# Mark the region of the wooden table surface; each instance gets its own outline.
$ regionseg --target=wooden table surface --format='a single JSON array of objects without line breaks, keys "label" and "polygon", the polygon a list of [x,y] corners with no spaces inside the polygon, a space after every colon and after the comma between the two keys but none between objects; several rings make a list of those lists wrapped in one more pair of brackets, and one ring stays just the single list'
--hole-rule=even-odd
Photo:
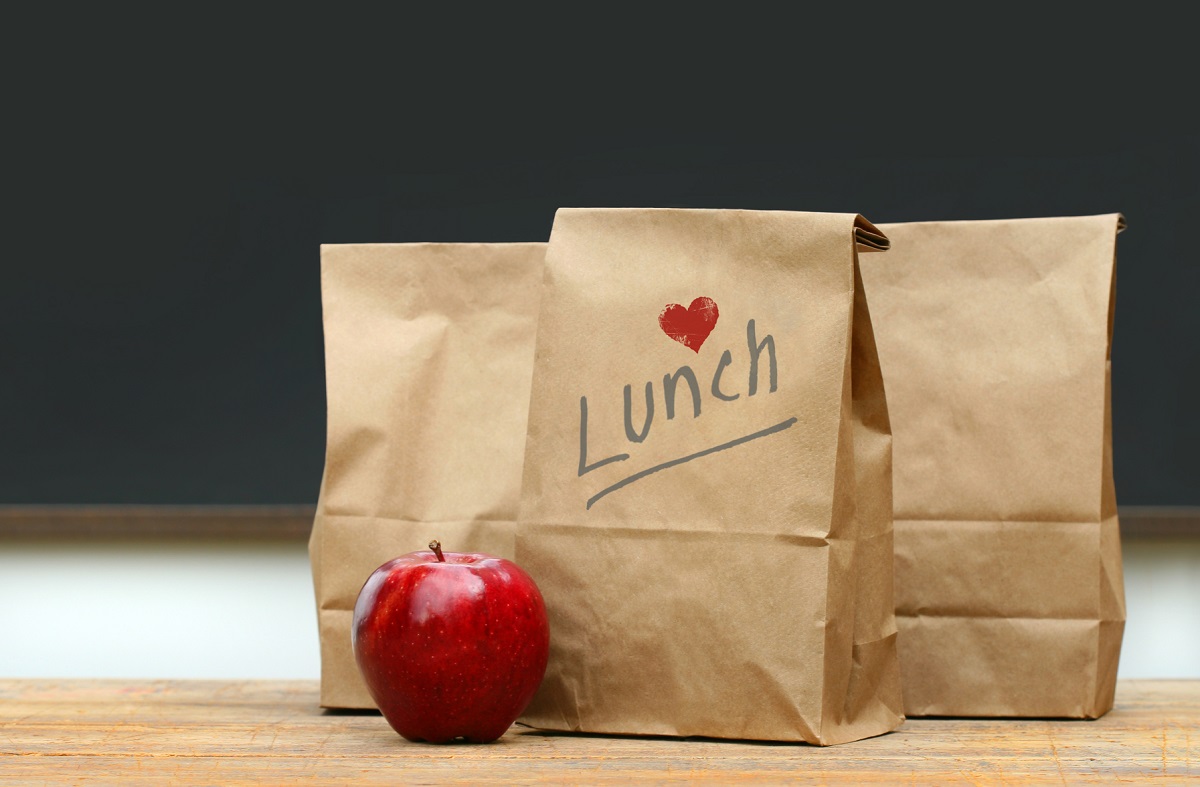
[{"label": "wooden table surface", "polygon": [[1200,782],[1200,681],[1124,681],[1119,685],[1115,710],[1098,721],[914,719],[890,735],[829,748],[731,741],[547,734],[515,727],[494,745],[426,745],[404,742],[378,714],[320,711],[315,681],[69,681],[0,679],[0,783],[211,784],[282,784],[295,781],[405,784],[506,782],[592,784],[662,783],[679,781],[943,784],[952,782],[987,783]]}]

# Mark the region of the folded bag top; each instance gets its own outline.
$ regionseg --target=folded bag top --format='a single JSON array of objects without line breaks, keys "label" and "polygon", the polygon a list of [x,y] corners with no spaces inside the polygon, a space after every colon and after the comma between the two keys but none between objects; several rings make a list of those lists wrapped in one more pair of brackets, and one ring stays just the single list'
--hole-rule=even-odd
[{"label": "folded bag top", "polygon": [[858,264],[858,252],[887,249],[886,236],[858,215],[771,211],[642,209],[560,209],[547,252],[515,555],[541,586],[551,618],[551,659],[545,682],[523,720],[536,727],[589,732],[685,735],[838,743],[888,732],[902,721],[892,596],[891,439],[885,401]]}]

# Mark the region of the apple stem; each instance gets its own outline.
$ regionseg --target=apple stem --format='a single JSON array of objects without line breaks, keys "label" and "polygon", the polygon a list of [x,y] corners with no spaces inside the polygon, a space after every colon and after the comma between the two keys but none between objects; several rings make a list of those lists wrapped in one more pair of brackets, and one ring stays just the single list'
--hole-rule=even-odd
[{"label": "apple stem", "polygon": [[435,554],[439,562],[446,562],[439,541],[435,539],[430,542],[428,546]]}]

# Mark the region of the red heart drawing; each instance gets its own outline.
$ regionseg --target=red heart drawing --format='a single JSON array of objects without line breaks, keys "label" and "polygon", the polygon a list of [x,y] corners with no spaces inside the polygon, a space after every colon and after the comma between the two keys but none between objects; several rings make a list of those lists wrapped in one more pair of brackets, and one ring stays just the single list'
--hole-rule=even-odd
[{"label": "red heart drawing", "polygon": [[659,324],[666,335],[697,353],[716,325],[719,315],[717,303],[709,297],[698,297],[686,308],[679,304],[668,304],[659,315]]}]

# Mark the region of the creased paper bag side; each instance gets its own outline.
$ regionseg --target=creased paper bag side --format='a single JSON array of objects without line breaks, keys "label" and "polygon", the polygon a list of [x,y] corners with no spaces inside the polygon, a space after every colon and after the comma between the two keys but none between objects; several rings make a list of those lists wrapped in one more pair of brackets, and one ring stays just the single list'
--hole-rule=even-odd
[{"label": "creased paper bag side", "polygon": [[369,708],[373,706],[353,660],[349,632],[354,601],[368,574],[389,559],[424,547],[432,537],[456,551],[482,551],[511,558],[545,244],[367,244],[322,246],[322,278],[328,407],[326,463],[310,546],[322,657],[321,704],[327,707]]},{"label": "creased paper bag side", "polygon": [[[845,426],[839,448],[839,466],[848,461],[854,470],[844,480],[853,502],[849,512],[855,524],[853,561],[844,571],[854,577],[853,642],[849,661],[827,660],[826,681],[842,689],[826,692],[825,719],[822,734],[825,744],[852,741],[893,729],[904,720],[897,650],[893,592],[892,439],[884,385],[856,249],[853,263],[855,282],[851,353],[847,360],[846,400],[842,416]],[[831,571],[831,598],[835,595]]]},{"label": "creased paper bag side", "polygon": [[1115,501],[1112,496],[1109,367],[1113,265],[1118,215],[1091,217],[884,225],[893,245],[886,266],[866,260],[862,270],[873,312],[894,435],[896,598],[906,711],[910,715],[1095,717],[1109,708],[1124,618]]}]

